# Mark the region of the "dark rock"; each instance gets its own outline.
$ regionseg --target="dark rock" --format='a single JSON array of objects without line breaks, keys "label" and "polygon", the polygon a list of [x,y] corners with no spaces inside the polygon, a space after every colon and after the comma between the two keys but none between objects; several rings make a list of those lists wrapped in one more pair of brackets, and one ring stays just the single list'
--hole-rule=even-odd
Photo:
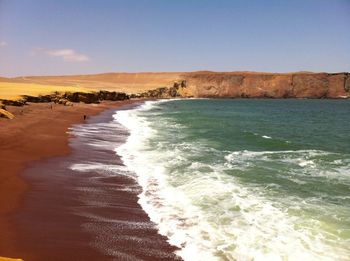
[{"label": "dark rock", "polygon": [[38,103],[42,103],[51,102],[53,98],[53,95],[48,95],[40,96],[42,95],[36,96],[23,95],[23,100],[25,100],[27,102]]},{"label": "dark rock", "polygon": [[92,103],[98,103],[103,100],[108,100],[113,101],[124,100],[129,99],[129,97],[126,93],[122,92],[118,92],[112,91],[114,92],[105,91],[102,91],[98,92],[86,93],[80,92],[76,92],[72,93],[68,92],[63,95],[63,98],[69,101],[74,102],[81,102],[89,104]]},{"label": "dark rock", "polygon": [[121,92],[117,92],[113,91],[114,92],[104,91],[100,91],[98,95],[100,100],[107,100],[114,101],[121,100],[125,100],[131,98],[125,93]]},{"label": "dark rock", "polygon": [[180,88],[184,88],[181,86],[185,86],[185,82],[177,83],[179,82],[174,82],[173,87],[167,88],[169,87],[162,87],[145,92],[131,95],[130,98],[167,98],[178,97],[180,96],[179,92],[178,92]]},{"label": "dark rock", "polygon": [[135,94],[131,94],[130,97],[131,98],[136,98],[136,99],[144,97],[142,93],[141,94],[139,93]]},{"label": "dark rock", "polygon": [[60,104],[67,106],[73,106],[73,103],[63,98],[61,98],[57,100],[56,99],[55,103]]},{"label": "dark rock", "polygon": [[170,88],[169,91],[169,96],[172,97],[176,97],[177,95],[177,88]]},{"label": "dark rock", "polygon": [[8,100],[2,99],[1,101],[3,105],[12,106],[22,106],[26,104],[26,101],[22,99],[20,100]]},{"label": "dark rock", "polygon": [[63,96],[63,98],[71,102],[81,102],[89,104],[94,103],[98,103],[100,102],[99,95],[98,93],[90,93],[76,92],[72,93],[70,92],[66,92]]}]

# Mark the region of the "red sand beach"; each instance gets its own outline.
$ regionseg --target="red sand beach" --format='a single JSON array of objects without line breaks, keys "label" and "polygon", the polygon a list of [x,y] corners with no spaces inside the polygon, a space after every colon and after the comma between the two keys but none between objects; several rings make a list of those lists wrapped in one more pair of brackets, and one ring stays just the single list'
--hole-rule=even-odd
[{"label": "red sand beach", "polygon": [[[49,104],[33,104],[23,107],[7,108],[16,115],[16,119],[0,121],[0,256],[22,258],[26,260],[114,260],[122,259],[165,260],[178,259],[173,253],[176,249],[168,244],[165,238],[159,235],[154,225],[137,202],[137,191],[140,189],[134,179],[119,175],[100,177],[98,172],[91,171],[73,175],[67,164],[90,159],[112,162],[122,165],[121,161],[114,152],[105,150],[90,152],[85,149],[83,143],[73,138],[69,140],[68,128],[73,124],[82,123],[84,114],[88,116],[87,122],[102,122],[111,120],[112,111],[107,109],[129,104],[130,101],[109,103],[105,102],[99,105],[79,104],[72,106],[53,105],[52,111]],[[105,110],[105,112],[97,116],[93,116]],[[92,180],[98,180],[98,182],[88,182]],[[114,133],[118,140],[118,133]],[[120,187],[124,189],[114,189]],[[134,188],[129,190],[124,188]]]}]

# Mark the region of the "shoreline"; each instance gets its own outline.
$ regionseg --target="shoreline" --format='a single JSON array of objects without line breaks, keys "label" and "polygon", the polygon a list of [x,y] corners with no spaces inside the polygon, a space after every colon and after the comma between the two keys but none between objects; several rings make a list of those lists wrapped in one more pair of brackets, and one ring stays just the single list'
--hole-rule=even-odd
[{"label": "shoreline", "polygon": [[123,105],[139,102],[138,100],[132,101],[128,101],[108,102],[104,102],[98,105],[93,104],[74,104],[74,106],[53,105],[53,110],[50,109],[50,103],[31,104],[24,107],[16,107],[8,106],[8,110],[17,117],[11,121],[5,120],[0,120],[0,135],[2,138],[0,144],[0,177],[1,181],[0,186],[0,228],[2,235],[0,238],[0,256],[16,258],[22,258],[16,247],[17,243],[16,226],[14,222],[14,218],[20,211],[27,194],[33,186],[23,179],[20,174],[29,167],[38,162],[43,162],[50,158],[67,155],[72,151],[67,142],[70,136],[66,131],[72,125],[84,122],[83,115],[92,116],[111,108],[117,108]]},{"label": "shoreline", "polygon": [[[319,249],[329,249],[329,256],[347,257],[346,235],[335,239],[316,238],[311,235],[316,233],[338,235],[342,232],[348,219],[342,215],[342,207],[327,198],[339,197],[346,207],[346,182],[343,175],[348,168],[347,155],[350,149],[345,145],[346,137],[348,101],[308,100],[278,101],[274,104],[268,101],[249,100],[233,101],[204,100],[206,101],[177,101],[153,106],[148,104],[136,110],[122,112],[116,119],[130,130],[130,138],[123,148],[117,150],[118,154],[123,156],[124,163],[142,178],[139,183],[143,185],[144,197],[140,198],[142,204],[154,221],[158,223],[161,233],[168,236],[170,241],[181,247],[178,254],[185,259],[208,259],[208,255],[219,256],[223,259],[248,258],[281,258],[286,257],[297,258],[299,253],[306,257],[328,257],[328,253],[320,255]],[[332,231],[312,225],[312,220],[320,220],[337,229]],[[298,205],[298,214],[287,211],[295,207],[294,198],[306,205]],[[315,219],[307,219],[310,208],[319,214]],[[320,186],[320,190],[308,190],[310,194],[305,195],[306,188]],[[325,197],[315,204],[313,200],[320,194]],[[329,193],[330,183],[337,193]],[[318,212],[318,204],[324,204],[324,208]],[[295,224],[303,224],[303,229],[298,228]],[[279,235],[285,236],[286,241],[279,239]],[[329,206],[335,212],[326,212]],[[339,116],[338,120],[333,120],[333,115]],[[333,217],[329,217],[327,213],[335,213]],[[322,144],[317,136],[323,137]]]},{"label": "shoreline", "polygon": [[[16,241],[13,230],[14,225],[12,219],[21,204],[26,192],[30,189],[30,185],[20,177],[20,173],[29,165],[34,162],[47,158],[61,155],[65,155],[69,153],[68,140],[69,135],[66,132],[69,126],[75,123],[83,122],[83,115],[93,115],[106,108],[114,105],[110,104],[105,104],[97,106],[78,104],[71,108],[61,105],[53,105],[52,111],[49,103],[42,103],[38,104],[31,104],[25,107],[7,106],[7,109],[17,117],[11,120],[2,119],[0,122],[0,135],[2,138],[0,144],[0,176],[1,180],[0,187],[0,229],[3,235],[0,239],[0,256],[9,256],[16,257],[17,255],[14,249],[15,241]],[[50,126],[51,118],[56,118],[56,125]],[[49,142],[51,147],[46,147]],[[37,135],[43,135],[41,138]]]}]

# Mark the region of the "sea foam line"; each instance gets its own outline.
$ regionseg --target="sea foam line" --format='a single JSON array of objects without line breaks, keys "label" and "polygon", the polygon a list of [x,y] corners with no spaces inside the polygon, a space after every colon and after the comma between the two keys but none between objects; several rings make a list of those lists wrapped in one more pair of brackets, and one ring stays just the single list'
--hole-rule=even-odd
[{"label": "sea foam line", "polygon": [[[205,177],[198,174],[198,178],[173,188],[169,183],[167,170],[165,166],[168,161],[174,158],[175,152],[170,150],[162,153],[148,146],[148,140],[157,135],[157,130],[151,127],[147,118],[141,116],[142,112],[150,110],[160,102],[147,102],[140,107],[133,110],[118,112],[113,118],[130,130],[130,135],[126,143],[116,149],[127,167],[136,173],[143,191],[139,196],[139,203],[148,214],[151,220],[157,224],[160,234],[167,236],[170,243],[182,249],[176,253],[186,260],[284,260],[298,260],[302,259],[311,260],[333,260],[337,257],[334,253],[334,249],[323,244],[322,239],[314,236],[314,240],[310,240],[310,235],[301,232],[294,229],[294,225],[297,221],[292,219],[286,214],[264,198],[259,195],[259,191],[252,191],[229,180],[225,181],[220,166],[215,166],[210,174]],[[193,203],[202,198],[220,200],[213,203],[217,206],[217,215],[209,215],[198,205]],[[235,206],[237,211],[225,211]]]}]

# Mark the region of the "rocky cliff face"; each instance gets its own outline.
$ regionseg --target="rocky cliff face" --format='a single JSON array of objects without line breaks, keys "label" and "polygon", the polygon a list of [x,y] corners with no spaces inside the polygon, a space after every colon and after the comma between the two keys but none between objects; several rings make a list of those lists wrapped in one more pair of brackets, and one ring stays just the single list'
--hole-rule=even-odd
[{"label": "rocky cliff face", "polygon": [[337,73],[333,74],[325,73],[295,73],[283,74],[261,73],[240,73],[236,72],[230,73],[200,72],[188,73],[182,75],[186,83],[187,87],[179,91],[181,96],[190,97],[225,97],[236,98],[240,97],[245,98],[262,98],[266,97],[271,98],[350,98],[350,73]]},{"label": "rocky cliff face", "polygon": [[[166,80],[152,84],[157,84],[158,88],[151,88],[141,92],[102,91],[53,93],[53,94],[38,96],[31,96],[25,95],[19,100],[0,100],[5,105],[10,105],[21,106],[29,102],[54,102],[71,106],[71,102],[98,103],[103,100],[123,100],[131,98],[161,98],[184,97],[202,97],[225,98],[350,98],[350,73],[269,73],[237,72],[226,72],[222,73],[212,72],[194,72],[190,73],[165,73]],[[110,78],[114,80],[115,85],[128,83],[122,76],[122,74],[108,74]],[[138,84],[143,84],[154,77],[161,78],[162,73],[154,74],[141,74],[142,81]],[[137,73],[133,74],[127,74],[127,79],[138,79]],[[75,76],[80,79],[85,76]],[[41,79],[41,77],[36,77],[35,80]]]}]

